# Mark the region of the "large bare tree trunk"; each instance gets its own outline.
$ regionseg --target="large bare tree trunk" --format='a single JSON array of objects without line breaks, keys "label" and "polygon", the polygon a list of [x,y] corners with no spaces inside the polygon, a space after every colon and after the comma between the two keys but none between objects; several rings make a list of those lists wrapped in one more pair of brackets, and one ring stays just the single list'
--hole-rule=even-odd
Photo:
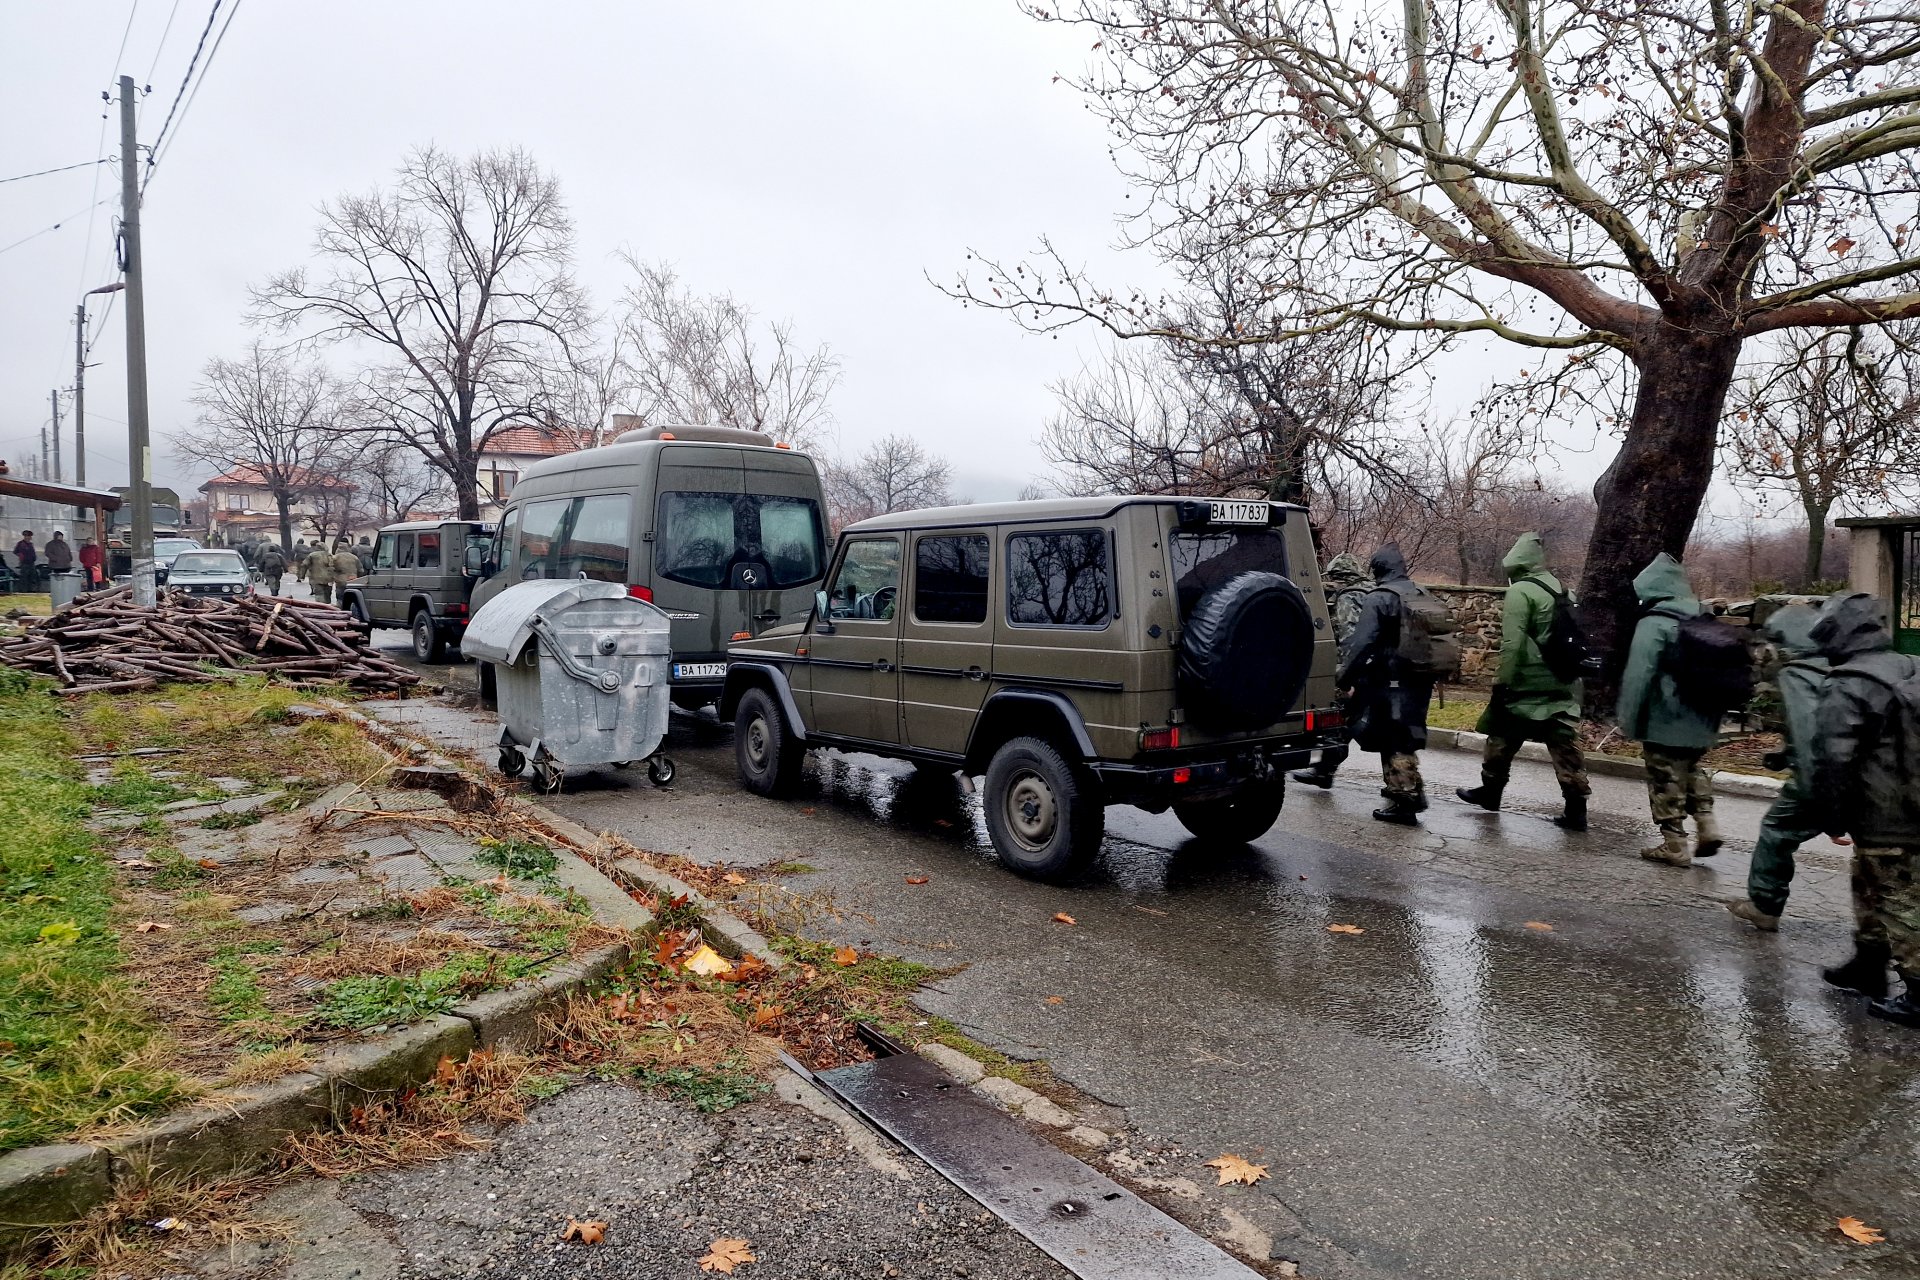
[{"label": "large bare tree trunk", "polygon": [[1665,326],[1642,344],[1636,359],[1639,380],[1632,421],[1617,457],[1595,487],[1598,515],[1590,541],[1581,584],[1581,620],[1594,651],[1605,655],[1605,672],[1587,697],[1590,712],[1610,709],[1638,610],[1631,580],[1661,551],[1681,558],[1712,477],[1718,427],[1741,345],[1738,335],[1684,331]]},{"label": "large bare tree trunk", "polygon": [[274,494],[278,515],[280,542],[283,551],[290,551],[294,541],[293,531],[294,525],[291,509],[292,503],[290,494],[283,492],[278,492]]},{"label": "large bare tree trunk", "polygon": [[1809,526],[1804,570],[1800,586],[1802,590],[1811,590],[1814,583],[1822,577],[1826,526],[1830,513],[1830,507],[1816,503],[1811,503],[1804,506]]}]

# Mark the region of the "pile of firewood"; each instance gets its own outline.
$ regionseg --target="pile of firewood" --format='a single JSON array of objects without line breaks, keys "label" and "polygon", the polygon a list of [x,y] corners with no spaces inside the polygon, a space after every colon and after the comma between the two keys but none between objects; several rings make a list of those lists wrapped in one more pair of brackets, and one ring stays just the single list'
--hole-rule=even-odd
[{"label": "pile of firewood", "polygon": [[297,687],[344,685],[366,691],[394,691],[419,683],[419,675],[368,647],[368,628],[343,611],[317,601],[247,595],[230,598],[198,597],[163,590],[156,608],[137,606],[127,585],[86,596],[50,618],[30,620],[24,634],[0,642],[0,663],[58,678],[62,694],[146,689],[165,681],[208,682],[232,678],[234,673],[265,675]]}]

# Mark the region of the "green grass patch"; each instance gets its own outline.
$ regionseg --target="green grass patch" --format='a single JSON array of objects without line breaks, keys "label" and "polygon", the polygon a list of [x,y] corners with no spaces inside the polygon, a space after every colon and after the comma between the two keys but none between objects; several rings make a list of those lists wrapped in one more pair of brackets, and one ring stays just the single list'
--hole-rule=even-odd
[{"label": "green grass patch", "polygon": [[794,861],[775,863],[767,870],[774,875],[794,875],[811,874],[817,872],[818,868],[810,864]]},{"label": "green grass patch", "polygon": [[753,1074],[742,1059],[728,1058],[713,1067],[688,1066],[667,1068],[645,1067],[635,1072],[639,1080],[664,1092],[670,1097],[690,1103],[703,1113],[716,1114],[753,1100],[768,1090],[768,1085]]},{"label": "green grass patch", "polygon": [[1476,725],[1486,706],[1485,699],[1448,695],[1444,706],[1437,701],[1429,708],[1427,723],[1430,728],[1440,728],[1459,731],[1476,731]]},{"label": "green grass patch", "polygon": [[[121,952],[111,923],[113,878],[110,862],[82,823],[97,798],[72,761],[80,752],[60,705],[14,671],[0,676],[0,993],[0,1151],[61,1139],[90,1126],[155,1113],[183,1095],[179,1077],[158,1067],[165,1049],[116,972]],[[128,773],[125,794],[148,799],[165,791]]]},{"label": "green grass patch", "polygon": [[552,882],[558,865],[558,857],[554,850],[538,842],[517,839],[499,840],[482,838],[476,862],[520,880],[543,882]]},{"label": "green grass patch", "polygon": [[257,824],[262,820],[262,816],[258,811],[240,812],[223,811],[210,815],[196,824],[203,829],[216,830],[226,830],[242,828]]},{"label": "green grass patch", "polygon": [[156,777],[141,764],[128,761],[114,765],[112,779],[92,788],[90,798],[98,806],[149,815],[157,814],[165,805],[189,798],[192,793],[167,779]]},{"label": "green grass patch", "polygon": [[476,951],[458,954],[439,965],[413,975],[356,976],[339,979],[323,989],[312,1021],[323,1026],[362,1030],[406,1024],[449,1011],[464,998],[525,977],[538,968],[538,957],[491,954]]},{"label": "green grass patch", "polygon": [[869,987],[892,993],[910,992],[945,971],[935,967],[895,957],[864,954],[854,965],[842,966],[834,960],[837,944],[789,936],[772,938],[771,945],[783,955],[798,962],[812,964],[819,972],[856,986]]}]

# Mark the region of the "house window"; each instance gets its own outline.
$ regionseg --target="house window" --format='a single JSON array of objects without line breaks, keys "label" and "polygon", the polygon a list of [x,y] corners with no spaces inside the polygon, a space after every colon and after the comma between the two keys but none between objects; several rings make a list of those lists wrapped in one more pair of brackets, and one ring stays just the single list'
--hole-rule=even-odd
[{"label": "house window", "polygon": [[245,510],[245,494],[237,493],[229,493],[226,497],[226,510],[238,512]]},{"label": "house window", "polygon": [[490,471],[492,497],[497,501],[504,501],[511,495],[517,476],[516,472],[497,470]]}]

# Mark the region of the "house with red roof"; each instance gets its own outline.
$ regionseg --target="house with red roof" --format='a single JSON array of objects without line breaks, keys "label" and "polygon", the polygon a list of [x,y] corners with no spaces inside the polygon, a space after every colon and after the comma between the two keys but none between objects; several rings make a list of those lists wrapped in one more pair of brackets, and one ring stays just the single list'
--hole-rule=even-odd
[{"label": "house with red roof", "polygon": [[[271,483],[258,465],[251,463],[240,463],[198,486],[206,504],[206,530],[215,542],[233,545],[248,539],[267,538],[279,540],[279,510]],[[336,524],[344,504],[350,504],[356,487],[341,477],[297,468],[292,475],[294,492],[290,510],[297,534],[312,536],[313,521],[320,518],[330,525]]]},{"label": "house with red roof", "polygon": [[499,517],[520,476],[526,468],[539,461],[591,447],[600,442],[596,430],[550,423],[512,427],[493,434],[480,451],[478,462],[478,480],[482,506],[481,517],[490,520]]}]

